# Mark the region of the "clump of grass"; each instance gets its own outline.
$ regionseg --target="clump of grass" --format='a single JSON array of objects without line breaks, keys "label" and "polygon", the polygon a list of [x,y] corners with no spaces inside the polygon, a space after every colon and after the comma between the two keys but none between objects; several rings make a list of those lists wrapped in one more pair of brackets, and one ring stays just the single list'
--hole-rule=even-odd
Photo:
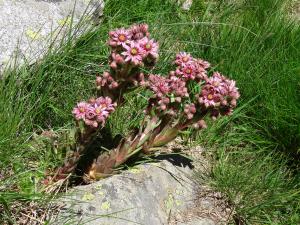
[{"label": "clump of grass", "polygon": [[[253,128],[251,123],[240,123],[240,120],[253,119],[246,115],[246,109],[252,102],[237,110],[231,118],[227,120],[221,120],[216,124],[199,135],[195,144],[204,144],[207,149],[207,154],[213,155],[214,160],[212,173],[209,182],[211,186],[222,193],[229,203],[235,210],[231,221],[238,224],[298,224],[300,220],[299,216],[300,210],[299,206],[300,199],[299,182],[300,178],[295,170],[288,168],[288,158],[284,154],[269,150],[270,143],[257,131]],[[196,178],[202,176],[196,171]]]},{"label": "clump of grass", "polygon": [[220,2],[216,7],[208,8],[204,17],[210,19],[210,28],[204,32],[200,29],[206,29],[207,23],[199,22],[189,23],[192,28],[198,30],[198,34],[191,37],[195,45],[204,42],[211,45],[201,47],[206,58],[215,63],[216,69],[228,72],[237,82],[241,92],[242,99],[241,108],[232,116],[231,120],[221,120],[199,136],[195,138],[197,143],[205,146],[210,149],[216,160],[212,175],[212,185],[218,190],[224,193],[228,200],[235,208],[237,215],[235,219],[237,223],[262,224],[296,224],[300,223],[299,212],[299,202],[300,198],[299,185],[299,169],[297,164],[300,142],[299,124],[300,119],[299,90],[299,53],[300,43],[298,37],[300,30],[299,24],[284,16],[285,1],[252,1],[239,1],[236,5],[229,1]]},{"label": "clump of grass", "polygon": [[253,148],[243,148],[229,153],[225,150],[219,153],[219,161],[214,168],[212,180],[214,179],[213,185],[220,191],[224,193],[230,204],[235,208],[236,214],[234,218],[241,222],[245,222],[251,224],[298,224],[300,221],[299,215],[300,211],[299,204],[300,198],[299,185],[299,178],[294,178],[291,170],[286,167],[286,162],[283,157],[277,154],[264,152],[259,154],[253,152]]}]

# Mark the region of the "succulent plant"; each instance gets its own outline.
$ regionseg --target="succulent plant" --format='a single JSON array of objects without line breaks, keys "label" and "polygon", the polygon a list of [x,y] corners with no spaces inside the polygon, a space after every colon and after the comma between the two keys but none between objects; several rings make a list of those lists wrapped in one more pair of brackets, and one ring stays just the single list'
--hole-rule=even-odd
[{"label": "succulent plant", "polygon": [[[175,139],[180,132],[190,127],[197,129],[202,129],[207,127],[205,120],[208,115],[214,119],[220,116],[225,115],[229,115],[236,106],[236,101],[239,97],[239,93],[234,81],[228,79],[219,73],[215,73],[209,78],[206,71],[209,67],[209,63],[201,59],[196,59],[185,53],[179,53],[176,57],[175,64],[177,64],[176,71],[171,71],[167,77],[150,74],[145,81],[146,87],[153,95],[149,100],[149,104],[146,110],[146,116],[138,131],[123,139],[118,147],[108,152],[101,154],[94,162],[88,172],[89,179],[99,179],[115,173],[115,169],[136,153],[141,152],[147,154],[157,150],[169,142]],[[193,85],[198,87],[199,93],[195,94],[188,87],[192,81]]]},{"label": "succulent plant", "polygon": [[109,58],[110,71],[106,71],[100,76],[96,76],[97,98],[92,98],[87,102],[81,102],[72,110],[77,126],[75,134],[76,143],[73,147],[73,153],[66,158],[64,165],[58,168],[51,181],[63,179],[73,173],[82,155],[86,153],[86,149],[93,143],[97,133],[100,132],[109,116],[120,105],[124,102],[124,94],[140,86],[150,93],[149,103],[145,111],[145,117],[138,129],[134,129],[127,137],[123,138],[117,147],[102,153],[96,158],[86,173],[86,178],[90,180],[100,179],[116,173],[119,166],[123,164],[134,155],[138,153],[149,154],[175,139],[180,132],[189,128],[198,129],[206,128],[206,121],[210,116],[213,120],[220,116],[230,115],[236,106],[239,93],[234,81],[228,79],[219,73],[214,71],[210,77],[210,63],[201,59],[197,59],[185,52],[181,52],[176,55],[174,63],[177,67],[166,76],[162,76],[158,74],[146,74],[142,72],[142,68],[152,68],[158,60],[158,43],[151,39],[148,29],[148,24],[132,25],[129,29],[121,28],[110,32],[108,44],[111,50]]}]

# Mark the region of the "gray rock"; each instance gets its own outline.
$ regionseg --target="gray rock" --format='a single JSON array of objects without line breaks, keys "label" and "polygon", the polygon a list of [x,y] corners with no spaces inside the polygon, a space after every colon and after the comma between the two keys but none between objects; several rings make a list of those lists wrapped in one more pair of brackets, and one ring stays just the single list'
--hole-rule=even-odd
[{"label": "gray rock", "polygon": [[193,1],[191,0],[185,0],[182,4],[182,6],[181,6],[183,10],[187,10],[187,11],[191,8]]},{"label": "gray rock", "polygon": [[[192,171],[189,167],[178,167],[173,165],[169,162],[165,160],[156,164],[148,164],[140,165],[122,173],[94,183],[84,186],[79,186],[73,189],[69,195],[60,200],[66,204],[56,218],[54,224],[71,224],[124,225],[131,224],[160,225],[169,224],[170,218],[177,213],[187,210],[194,205],[193,200],[195,197],[195,187],[197,187],[191,179]],[[195,222],[189,224],[213,225],[213,221],[206,219],[196,218]]]},{"label": "gray rock", "polygon": [[51,36],[54,40],[62,26],[67,27],[70,25],[73,11],[74,9],[73,20],[75,24],[80,20],[86,9],[97,14],[101,14],[104,6],[104,0],[93,0],[90,5],[90,0],[7,0],[0,0],[0,69],[9,61],[13,54],[16,54],[25,58],[33,61],[42,56],[51,41]]},{"label": "gray rock", "polygon": [[186,222],[180,222],[175,225],[215,225],[215,224],[212,220],[203,218],[193,218],[193,220]]}]

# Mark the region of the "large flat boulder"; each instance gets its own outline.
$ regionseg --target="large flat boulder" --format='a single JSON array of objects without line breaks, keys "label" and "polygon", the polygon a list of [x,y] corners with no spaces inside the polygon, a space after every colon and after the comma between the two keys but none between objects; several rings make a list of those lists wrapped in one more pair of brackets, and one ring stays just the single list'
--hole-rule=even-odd
[{"label": "large flat boulder", "polygon": [[56,36],[62,26],[67,27],[71,24],[72,14],[74,23],[78,22],[86,10],[99,14],[101,14],[104,4],[104,0],[99,0],[90,2],[90,0],[9,0],[0,0],[0,70],[10,59],[14,52],[15,53],[20,56],[24,56],[28,60],[35,60],[43,55],[47,48],[52,38]]},{"label": "large flat boulder", "polygon": [[158,163],[140,165],[122,173],[85,186],[79,186],[73,189],[67,196],[59,200],[65,204],[54,222],[56,224],[64,224],[115,225],[140,224],[147,225],[182,224],[212,225],[217,224],[209,218],[193,216],[191,219],[185,218],[174,222],[175,217],[195,207],[195,199],[198,186],[192,179],[192,169],[187,165],[182,164],[176,166],[168,161],[164,160]]}]

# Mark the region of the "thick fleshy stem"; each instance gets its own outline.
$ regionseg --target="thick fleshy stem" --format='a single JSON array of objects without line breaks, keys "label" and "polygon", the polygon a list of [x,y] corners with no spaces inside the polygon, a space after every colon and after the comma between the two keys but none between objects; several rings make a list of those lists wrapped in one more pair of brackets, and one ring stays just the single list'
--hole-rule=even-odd
[{"label": "thick fleshy stem", "polygon": [[108,152],[101,154],[94,162],[87,173],[88,179],[100,179],[114,174],[114,169],[124,163],[132,156],[144,149],[147,145],[147,142],[153,133],[154,130],[160,126],[161,122],[157,116],[150,117],[146,117],[142,125],[140,130],[132,134],[127,138],[122,140],[118,147]]},{"label": "thick fleshy stem", "polygon": [[180,132],[186,129],[197,121],[203,118],[203,115],[196,115],[193,119],[189,119],[182,121],[174,121],[170,115],[157,113],[156,115],[152,116],[147,115],[139,131],[132,134],[126,139],[123,140],[118,147],[108,152],[101,154],[94,162],[87,172],[87,176],[88,180],[95,180],[107,177],[116,173],[116,168],[127,161],[130,157],[142,151],[145,154],[150,154],[155,151],[159,150],[161,147],[174,140]]}]

